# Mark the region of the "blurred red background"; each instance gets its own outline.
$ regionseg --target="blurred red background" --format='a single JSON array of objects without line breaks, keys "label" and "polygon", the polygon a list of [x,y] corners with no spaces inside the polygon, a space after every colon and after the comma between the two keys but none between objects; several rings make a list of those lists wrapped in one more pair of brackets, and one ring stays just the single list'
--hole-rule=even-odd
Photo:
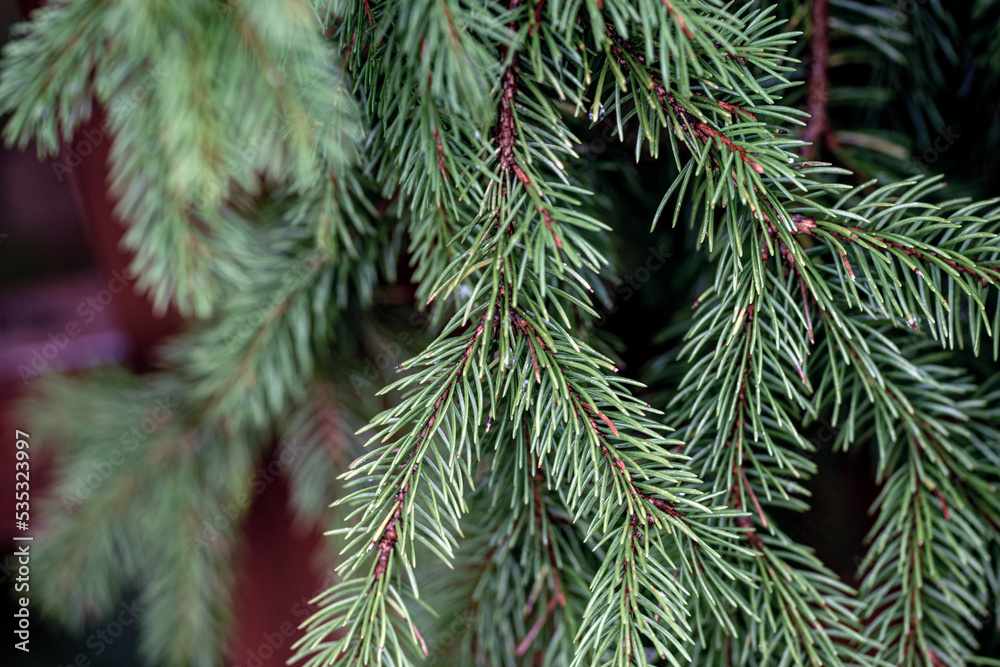
[{"label": "blurred red background", "polygon": [[[152,369],[155,344],[184,325],[174,312],[155,318],[146,299],[128,287],[107,301],[103,289],[125,272],[130,258],[118,245],[124,229],[115,217],[107,189],[109,139],[91,142],[102,119],[96,116],[55,159],[38,160],[34,145],[25,150],[0,149],[0,437],[4,438],[0,498],[0,544],[3,557],[0,579],[7,594],[13,588],[14,512],[14,431],[31,431],[17,414],[16,403],[30,390],[37,373],[79,371],[98,364],[121,363],[143,372]],[[288,658],[291,641],[280,633],[304,619],[291,613],[295,606],[316,593],[323,577],[311,566],[321,536],[293,533],[291,516],[286,509],[287,488],[277,482],[256,498],[243,527],[245,542],[239,564],[236,606],[238,622],[227,665],[249,666],[282,665]],[[12,649],[11,642],[4,641],[0,653],[20,665],[73,664],[82,654],[90,665],[141,665],[135,653],[135,624],[126,629],[127,634],[99,656],[83,639],[45,625],[35,608],[32,620],[32,652],[26,655]],[[37,509],[45,490],[48,461],[31,458],[32,535],[44,531]],[[24,0],[18,3],[0,3],[0,29],[5,40],[10,26],[39,2]],[[3,615],[10,620],[11,594],[3,595]],[[95,627],[102,627],[106,619],[95,619]]]}]

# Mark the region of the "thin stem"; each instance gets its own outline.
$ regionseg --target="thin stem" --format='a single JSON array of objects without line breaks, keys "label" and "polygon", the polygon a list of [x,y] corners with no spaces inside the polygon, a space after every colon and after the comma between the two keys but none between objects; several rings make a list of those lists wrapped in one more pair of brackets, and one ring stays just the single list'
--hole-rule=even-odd
[{"label": "thin stem", "polygon": [[810,116],[800,138],[809,143],[799,149],[804,160],[812,160],[817,153],[818,143],[822,138],[829,144],[832,138],[827,111],[829,84],[828,70],[829,54],[829,25],[827,0],[813,0],[811,10],[812,23],[809,42],[811,58],[808,79],[808,90],[807,109]]},{"label": "thin stem", "polygon": [[[759,174],[765,173],[763,168],[744,147],[737,145],[722,132],[701,120],[687,109],[673,94],[668,91],[658,72],[646,67],[652,82],[652,88],[660,104],[676,122],[683,125],[695,139],[716,149],[721,152],[720,144],[739,156],[742,161]],[[626,70],[632,70],[627,55],[641,63],[645,61],[645,57],[638,53],[634,45],[620,36],[613,26],[608,24],[605,31],[611,42],[609,49],[612,56],[620,67]],[[743,111],[734,105],[725,105],[722,107],[728,111],[738,110]],[[694,153],[694,148],[689,146]]]}]

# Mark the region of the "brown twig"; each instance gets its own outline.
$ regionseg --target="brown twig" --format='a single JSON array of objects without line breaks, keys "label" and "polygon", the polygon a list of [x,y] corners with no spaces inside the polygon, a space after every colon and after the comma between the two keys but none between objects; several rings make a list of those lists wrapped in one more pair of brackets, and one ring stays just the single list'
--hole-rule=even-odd
[{"label": "brown twig", "polygon": [[549,615],[551,615],[557,605],[564,606],[564,602],[561,598],[561,595],[556,595],[551,598],[548,603],[544,614],[538,618],[520,644],[516,647],[516,655],[521,658],[530,647],[543,627]]},{"label": "brown twig", "polygon": [[662,0],[662,3],[666,8],[668,15],[672,16],[688,39],[694,39],[694,35],[682,17],[668,0]]},{"label": "brown twig", "polygon": [[[676,518],[681,514],[667,511],[663,507],[672,507],[667,503],[654,498],[636,487],[623,460],[614,456],[612,452],[615,448],[608,439],[607,434],[601,430],[601,421],[616,437],[621,434],[613,421],[598,408],[588,403],[567,381],[566,388],[573,400],[578,416],[589,425],[598,441],[602,453],[613,472],[622,476],[629,494],[636,502],[670,514]],[[511,304],[510,309],[512,322],[516,330],[525,336],[532,354],[536,380],[540,382],[540,375],[537,356],[545,355],[550,361],[561,369],[564,377],[568,374],[526,318]]]},{"label": "brown twig", "polygon": [[808,77],[808,88],[807,109],[810,116],[801,134],[801,139],[809,143],[800,148],[800,153],[804,160],[810,160],[815,157],[818,147],[818,143],[821,139],[831,145],[833,138],[827,112],[829,84],[828,70],[829,54],[829,28],[827,0],[813,0],[811,10],[810,54],[811,58]]},{"label": "brown twig", "polygon": [[[959,273],[964,273],[979,279],[983,286],[1000,281],[1000,270],[989,266],[980,266],[977,262],[972,261],[973,266],[967,266],[931,250],[919,250],[898,242],[884,239],[875,232],[855,226],[848,226],[849,234],[844,234],[834,230],[823,228],[824,233],[846,244],[857,244],[864,238],[877,242],[888,248],[899,250],[908,256],[932,266],[938,265],[931,258],[937,259]],[[817,225],[815,220],[795,213],[792,218],[798,229],[791,233],[813,236]],[[844,251],[837,249],[852,280],[855,276]],[[917,274],[923,278],[923,272],[917,269]]]},{"label": "brown twig", "polygon": [[313,399],[319,419],[319,425],[328,454],[335,459],[343,454],[342,450],[343,442],[343,426],[341,420],[339,405],[334,398],[331,385],[317,384],[313,392]]},{"label": "brown twig", "polygon": [[[794,273],[801,290],[804,316],[806,321],[807,333],[810,343],[815,343],[814,333],[810,306],[810,302],[815,302],[815,298],[808,287],[793,253],[781,238],[777,227],[768,215],[763,215],[763,220],[767,226],[768,236],[778,246],[778,257],[786,262],[788,266],[785,275],[790,271]],[[812,236],[812,231],[816,226],[815,220],[796,213],[790,216],[795,228],[792,235],[807,235]],[[767,261],[769,257],[767,244],[762,248],[762,260]],[[804,383],[808,386],[807,379],[799,366],[799,374]],[[844,262],[850,268],[845,255]],[[771,206],[772,214],[776,214]]]},{"label": "brown twig", "polygon": [[438,163],[438,169],[444,179],[448,180],[450,175],[446,164],[444,147],[438,128],[435,126],[433,133],[437,145]]},{"label": "brown twig", "polygon": [[[373,586],[385,572],[388,566],[388,559],[398,540],[397,525],[400,521],[402,511],[409,488],[409,480],[418,468],[419,462],[413,464],[411,471],[396,485],[396,495],[389,519],[376,542],[379,552],[378,560],[373,575]],[[441,409],[447,402],[451,392],[461,376],[476,343],[485,330],[486,311],[481,318],[477,326],[468,339],[465,349],[453,367],[453,371],[442,394],[436,401],[426,424],[417,437],[404,466],[409,465],[423,439],[431,432]]]},{"label": "brown twig", "polygon": [[[501,49],[502,60],[510,56],[510,61],[501,78],[497,120],[494,130],[494,140],[499,152],[498,166],[501,177],[501,195],[506,199],[508,191],[508,175],[512,173],[529,192],[533,189],[538,190],[517,161],[514,150],[518,140],[514,112],[515,100],[519,83],[519,51],[510,52],[504,45]],[[557,248],[562,248],[562,241],[556,230],[556,223],[545,205],[534,203],[535,210],[543,217],[546,227],[552,235]],[[508,8],[512,10],[520,5],[520,0],[510,0]],[[517,32],[519,26],[513,21],[508,27],[512,34]]]},{"label": "brown twig", "polygon": [[[557,605],[565,609],[566,603],[562,585],[558,574],[559,570],[552,542],[550,538],[546,550],[552,575],[554,594],[550,599],[543,614],[537,619],[523,639],[516,648],[516,654],[519,658],[526,653],[541,631],[549,616],[551,616]],[[545,482],[545,472],[538,468],[537,472],[532,476],[534,489],[536,521],[541,522],[541,516],[549,514],[545,508],[545,502],[542,487]],[[525,615],[530,614],[535,600],[531,598],[526,606]],[[541,534],[543,526],[539,526]]]},{"label": "brown twig", "polygon": [[[743,147],[737,145],[722,132],[696,117],[666,88],[658,72],[649,70],[653,90],[661,106],[677,122],[683,125],[696,139],[704,144],[712,144],[717,151],[721,151],[721,146],[725,146],[729,151],[737,154],[743,162],[759,174],[764,174],[764,168],[751,157],[750,153]],[[633,45],[618,34],[614,27],[608,24],[605,31],[611,41],[609,48],[611,54],[620,67],[627,70],[631,69],[628,60],[625,56],[626,52],[640,62],[644,62],[646,57],[638,53]],[[724,109],[731,111],[730,107],[738,109],[735,105],[726,105]]]}]

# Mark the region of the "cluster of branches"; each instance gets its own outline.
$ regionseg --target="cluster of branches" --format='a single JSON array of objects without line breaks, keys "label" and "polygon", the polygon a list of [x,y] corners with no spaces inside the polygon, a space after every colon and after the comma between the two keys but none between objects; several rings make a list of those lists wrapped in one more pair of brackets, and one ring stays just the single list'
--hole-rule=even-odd
[{"label": "cluster of branches", "polygon": [[[40,418],[52,403],[115,416],[74,434],[53,423],[49,437],[67,442],[57,495],[107,455],[124,409],[138,420],[148,396],[176,395],[180,405],[133,461],[68,514],[58,508],[40,562],[49,609],[70,624],[109,610],[125,587],[144,581],[143,594],[158,610],[143,643],[150,659],[167,664],[213,664],[231,624],[228,579],[243,504],[204,549],[191,548],[204,521],[252,493],[254,471],[275,432],[305,451],[289,467],[293,501],[302,520],[321,525],[326,502],[339,495],[339,580],[321,595],[296,647],[306,665],[409,665],[439,654],[458,617],[464,652],[482,664],[962,664],[975,659],[975,635],[997,590],[996,553],[1000,531],[997,389],[958,368],[956,349],[997,348],[1000,204],[937,198],[940,180],[847,184],[850,172],[799,157],[805,143],[787,133],[805,114],[780,104],[794,65],[773,8],[671,0],[374,0],[304,3],[76,1],[40,9],[6,49],[1,89],[9,140],[51,154],[102,103],[113,135],[112,176],[141,284],[155,304],[204,318],[164,351],[162,372],[139,379],[118,375],[52,383],[34,411]],[[570,124],[586,116],[611,121],[620,139],[635,137],[635,155],[668,153],[678,172],[656,214],[688,226],[714,264],[713,285],[699,297],[679,358],[687,370],[662,416],[590,336],[596,316],[590,296],[607,263],[606,226],[595,209]],[[859,593],[848,587],[778,525],[773,510],[805,511],[805,481],[816,472],[804,427],[823,416],[839,424],[838,447],[872,447],[882,485]],[[366,420],[374,401],[351,407],[345,374],[332,371],[381,333],[368,314],[399,261],[406,235],[418,302],[432,312],[434,339],[400,364],[386,409]],[[369,442],[334,486],[338,463],[351,455],[350,423],[368,420]],[[157,81],[142,105],[123,105],[153,72]]]}]

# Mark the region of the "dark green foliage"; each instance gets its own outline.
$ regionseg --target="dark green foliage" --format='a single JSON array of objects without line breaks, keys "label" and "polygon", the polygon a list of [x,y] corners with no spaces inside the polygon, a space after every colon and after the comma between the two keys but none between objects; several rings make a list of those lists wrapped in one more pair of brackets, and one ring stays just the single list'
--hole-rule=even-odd
[{"label": "dark green foliage", "polygon": [[[991,665],[987,617],[998,593],[1000,438],[996,368],[1000,323],[1000,202],[977,199],[982,184],[949,185],[904,160],[943,130],[947,72],[965,62],[996,91],[995,34],[981,29],[960,45],[958,18],[940,4],[830,2],[827,117],[812,148],[795,137],[809,123],[798,58],[813,58],[799,29],[816,34],[809,2],[719,4],[686,0],[417,0],[183,2],[74,1],[52,4],[7,47],[1,83],[8,141],[52,153],[91,112],[91,96],[108,110],[114,182],[141,286],[161,309],[170,303],[199,319],[163,350],[161,371],[138,378],[119,371],[48,382],[32,411],[61,449],[57,498],[119,445],[120,424],[141,421],[149,399],[166,391],[177,406],[120,470],[69,511],[53,502],[51,531],[39,561],[46,610],[70,626],[110,608],[127,587],[138,587],[153,613],[144,625],[145,653],[155,665],[219,664],[230,624],[231,565],[255,472],[275,435],[298,521],[333,528],[337,574],[295,646],[302,664],[669,665]],[[781,524],[806,511],[819,444],[808,434],[817,420],[837,427],[835,448],[866,451],[882,489],[856,591]],[[619,372],[615,337],[598,330],[634,246],[656,247],[645,225],[676,240],[675,284],[655,279],[675,304],[662,339],[678,343],[650,367],[656,402],[631,370]],[[630,195],[654,202],[647,218],[631,221]],[[55,425],[46,415],[56,404],[76,417]],[[868,77],[870,86],[845,85],[844,68]],[[399,305],[398,270],[416,284]],[[996,18],[996,3],[977,2],[972,15]],[[601,129],[608,153],[586,150]],[[996,117],[976,132],[996,138]]]}]

